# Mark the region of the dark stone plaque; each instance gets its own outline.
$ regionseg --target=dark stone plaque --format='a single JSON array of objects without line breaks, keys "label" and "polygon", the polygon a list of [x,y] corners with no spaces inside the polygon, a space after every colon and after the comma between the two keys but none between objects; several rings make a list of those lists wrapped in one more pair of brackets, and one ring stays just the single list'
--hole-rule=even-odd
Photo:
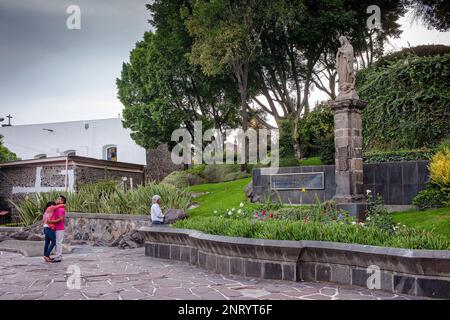
[{"label": "dark stone plaque", "polygon": [[309,173],[283,174],[271,175],[271,190],[279,190],[306,189],[324,189],[324,172],[312,172]]}]

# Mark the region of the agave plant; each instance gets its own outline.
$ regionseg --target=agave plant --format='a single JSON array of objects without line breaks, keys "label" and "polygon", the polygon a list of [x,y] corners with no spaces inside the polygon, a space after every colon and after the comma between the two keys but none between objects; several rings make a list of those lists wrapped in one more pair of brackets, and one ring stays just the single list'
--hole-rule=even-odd
[{"label": "agave plant", "polygon": [[125,191],[114,181],[102,181],[98,183],[81,185],[76,192],[53,192],[36,194],[32,196],[28,196],[21,202],[11,202],[19,213],[21,223],[25,225],[29,225],[34,223],[39,220],[48,201],[53,201],[60,195],[66,196],[67,202],[66,210],[74,212],[95,213],[136,214],[149,214],[150,210],[152,196],[156,194],[160,195],[162,199],[162,209],[172,208],[186,210],[191,202],[191,196],[188,190],[177,188],[171,185],[152,183],[137,188],[133,190]]}]

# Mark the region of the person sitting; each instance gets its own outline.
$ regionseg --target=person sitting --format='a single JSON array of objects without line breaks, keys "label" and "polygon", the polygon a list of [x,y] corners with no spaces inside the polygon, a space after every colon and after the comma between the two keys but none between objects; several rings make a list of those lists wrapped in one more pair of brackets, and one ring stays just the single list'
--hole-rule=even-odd
[{"label": "person sitting", "polygon": [[154,195],[152,198],[151,215],[152,225],[162,225],[164,222],[164,216],[161,210],[160,205],[161,201],[161,197],[158,195]]}]

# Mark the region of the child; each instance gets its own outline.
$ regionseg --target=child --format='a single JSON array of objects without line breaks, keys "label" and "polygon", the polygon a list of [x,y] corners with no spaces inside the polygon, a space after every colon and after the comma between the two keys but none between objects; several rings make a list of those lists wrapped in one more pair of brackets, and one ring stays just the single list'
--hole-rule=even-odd
[{"label": "child", "polygon": [[161,197],[159,195],[155,195],[152,197],[151,216],[152,224],[155,225],[162,225],[164,222],[164,216],[161,210],[160,205],[161,201]]},{"label": "child", "polygon": [[54,212],[58,209],[65,206],[64,204],[60,205],[55,205],[55,202],[48,202],[45,208],[42,221],[44,228],[45,241],[44,250],[44,260],[47,262],[52,262],[52,259],[50,258],[50,254],[55,246],[56,244],[56,239],[55,224],[49,223],[51,220]]}]

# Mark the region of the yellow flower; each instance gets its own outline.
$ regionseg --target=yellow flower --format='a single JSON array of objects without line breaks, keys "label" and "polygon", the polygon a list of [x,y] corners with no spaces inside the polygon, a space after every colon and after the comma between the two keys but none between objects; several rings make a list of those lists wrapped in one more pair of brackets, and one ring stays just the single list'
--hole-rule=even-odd
[{"label": "yellow flower", "polygon": [[301,192],[306,193],[307,192],[306,188],[302,187],[304,188],[301,188]]}]

